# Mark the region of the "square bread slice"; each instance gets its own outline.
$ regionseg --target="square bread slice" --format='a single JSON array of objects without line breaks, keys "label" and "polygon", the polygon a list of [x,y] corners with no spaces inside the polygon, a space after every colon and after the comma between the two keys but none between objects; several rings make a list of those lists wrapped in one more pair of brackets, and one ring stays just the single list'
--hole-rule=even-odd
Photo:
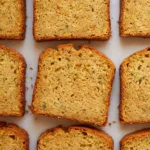
[{"label": "square bread slice", "polygon": [[35,40],[39,41],[42,40],[65,39],[91,39],[108,40],[110,36],[110,19],[109,0],[92,0],[94,1],[88,0],[58,0],[34,0],[34,23],[33,27],[34,35]]},{"label": "square bread slice", "polygon": [[127,58],[123,61],[120,67],[121,85],[121,96],[120,115],[120,121],[123,123],[143,123],[150,122],[150,47],[135,53]]},{"label": "square bread slice", "polygon": [[150,0],[121,0],[121,5],[120,22],[120,34],[122,37],[133,36],[150,37]]},{"label": "square bread slice", "polygon": [[115,67],[111,60],[98,51],[90,47],[86,46],[82,46],[78,51],[74,48],[72,44],[58,45],[58,51],[50,48],[46,50],[40,55],[38,67],[38,71],[36,83],[33,96],[32,107],[31,106],[33,114],[61,117],[74,120],[81,122],[94,124],[97,125],[105,125],[107,121],[108,113],[108,109],[110,101],[111,90],[115,72]]},{"label": "square bread slice", "polygon": [[24,59],[22,55],[15,51],[11,49],[4,46],[0,46],[0,116],[23,116],[25,111],[24,108],[25,110],[25,74],[26,64]]},{"label": "square bread slice", "polygon": [[102,131],[85,127],[75,126],[71,126],[73,127],[68,127],[67,129],[59,127],[52,130],[48,130],[46,131],[39,137],[37,145],[37,150],[63,150],[61,149],[68,150],[112,150],[114,149],[114,145],[113,140],[109,135]]},{"label": "square bread slice", "polygon": [[0,26],[0,39],[13,39],[20,40],[24,39],[25,35],[25,0],[0,0],[0,19],[1,17]]},{"label": "square bread slice", "polygon": [[28,133],[23,129],[14,124],[8,124],[4,122],[0,122],[0,150],[28,150],[29,148],[29,140]]},{"label": "square bread slice", "polygon": [[120,145],[120,150],[150,150],[150,129],[143,129],[145,130],[141,130],[127,135],[121,140]]}]

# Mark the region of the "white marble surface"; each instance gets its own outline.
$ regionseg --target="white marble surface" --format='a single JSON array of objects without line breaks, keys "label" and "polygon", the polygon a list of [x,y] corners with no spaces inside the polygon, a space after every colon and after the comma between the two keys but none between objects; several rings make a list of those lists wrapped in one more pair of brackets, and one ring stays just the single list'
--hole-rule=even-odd
[{"label": "white marble surface", "polygon": [[[119,0],[111,0],[111,12],[112,32],[112,36],[109,41],[91,41],[91,42],[83,40],[77,41],[50,41],[38,43],[34,41],[32,33],[33,11],[33,0],[27,0],[27,24],[26,39],[23,41],[5,41],[1,40],[0,43],[11,48],[15,49],[19,52],[25,57],[27,64],[27,75],[26,73],[27,78],[26,85],[29,89],[26,92],[26,97],[27,105],[31,105],[32,95],[32,89],[31,84],[35,85],[34,84],[36,76],[37,68],[37,63],[39,55],[42,51],[49,47],[56,48],[56,46],[62,43],[74,43],[75,46],[78,46],[82,44],[90,45],[96,48],[100,51],[107,55],[108,57],[112,59],[116,66],[116,75],[113,87],[112,95],[111,100],[111,105],[109,111],[109,115],[108,122],[113,124],[110,127],[107,123],[107,126],[101,129],[105,131],[113,137],[115,145],[115,150],[119,150],[119,142],[122,137],[126,134],[139,129],[150,127],[150,124],[123,125],[120,125],[118,121],[118,116],[119,94],[119,66],[123,59],[133,53],[146,47],[150,46],[150,38],[120,38],[118,34],[119,34],[118,28],[119,12],[119,8],[120,4]],[[30,111],[24,115],[26,116],[20,118],[6,117],[0,117],[0,121],[5,121],[15,123],[26,129],[28,131],[30,138],[30,150],[36,150],[36,143],[39,136],[42,132],[49,128],[55,127],[59,125],[63,125],[66,126],[76,124],[78,123],[70,121],[63,119],[59,119],[40,116],[36,116],[32,115]],[[32,66],[33,70],[28,69]],[[32,81],[29,77],[33,77]],[[25,110],[29,110],[27,106]],[[116,121],[116,124],[111,122]]]}]

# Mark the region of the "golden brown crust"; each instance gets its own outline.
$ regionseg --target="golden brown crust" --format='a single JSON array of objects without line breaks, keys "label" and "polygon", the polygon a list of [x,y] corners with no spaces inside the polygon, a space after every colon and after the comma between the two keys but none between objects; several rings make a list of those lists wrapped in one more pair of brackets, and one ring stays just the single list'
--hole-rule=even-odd
[{"label": "golden brown crust", "polygon": [[109,24],[109,28],[108,31],[109,31],[107,35],[104,36],[106,37],[98,36],[81,36],[79,37],[71,35],[73,36],[57,36],[53,37],[49,36],[39,37],[35,35],[35,24],[37,20],[36,19],[35,13],[36,7],[36,0],[34,0],[33,9],[33,35],[35,40],[37,41],[41,41],[56,40],[65,40],[69,39],[67,40],[71,39],[70,40],[72,39],[77,40],[75,39],[81,40],[85,40],[83,39],[88,40],[108,40],[110,38],[111,34],[111,28],[110,13],[110,0],[108,0],[107,4],[108,6],[107,13],[109,20],[108,19]]},{"label": "golden brown crust", "polygon": [[150,37],[150,32],[148,33],[143,34],[145,33],[135,33],[137,34],[131,33],[126,34],[128,33],[124,33],[124,24],[123,26],[124,21],[123,17],[124,15],[125,1],[126,0],[121,0],[120,7],[120,22],[119,20],[120,28],[120,36],[123,37],[130,37],[128,36],[137,37],[148,37],[146,38]]},{"label": "golden brown crust", "polygon": [[[111,84],[111,88],[109,90],[109,95],[107,101],[109,102],[105,105],[107,105],[107,113],[105,121],[102,125],[102,123],[98,123],[94,122],[96,123],[93,122],[80,120],[81,119],[76,119],[69,117],[66,116],[64,117],[52,114],[46,113],[42,113],[38,111],[36,111],[34,107],[32,106],[34,105],[31,106],[31,110],[33,114],[38,115],[43,115],[47,116],[60,118],[64,118],[75,121],[80,122],[87,124],[91,124],[97,126],[105,126],[107,122],[108,118],[108,112],[110,104],[110,101],[112,86],[115,75],[115,66],[111,60],[103,54],[101,53],[97,50],[89,46],[84,45],[79,47],[81,48],[78,50],[78,52],[83,50],[82,48],[86,48],[90,49],[93,53],[96,53],[101,56],[109,62],[110,66],[114,71],[111,81],[110,86]],[[48,51],[52,51],[55,49],[50,49],[50,48],[41,53],[38,64],[41,64],[42,58],[45,56]],[[72,48],[73,46],[73,44],[61,44],[63,45],[59,45],[58,48],[64,48],[68,47]],[[37,88],[38,80],[36,80],[35,87],[33,93],[33,98],[32,103],[33,104],[34,103],[35,99],[35,89]],[[40,65],[38,65],[38,71],[40,71]],[[39,78],[39,74],[37,74],[37,79]]]},{"label": "golden brown crust", "polygon": [[21,25],[22,23],[21,32],[22,34],[18,36],[19,35],[12,35],[10,36],[6,35],[4,36],[0,35],[0,39],[2,39],[7,40],[5,39],[10,40],[24,40],[25,36],[26,26],[26,1],[24,0],[19,0],[21,4],[21,12],[20,13],[22,17],[22,20]]},{"label": "golden brown crust", "polygon": [[93,128],[90,128],[82,126],[71,126],[67,128],[59,127],[58,127],[51,129],[46,130],[44,133],[42,133],[38,139],[37,144],[37,150],[38,150],[38,147],[40,140],[48,134],[48,135],[53,136],[53,133],[55,133],[59,131],[60,130],[64,130],[64,131],[69,133],[69,132],[73,130],[77,130],[81,132],[85,132],[93,134],[100,138],[102,137],[108,142],[110,147],[111,147],[111,150],[115,149],[114,148],[114,142],[111,136],[104,132],[104,131]]},{"label": "golden brown crust", "polygon": [[123,117],[123,113],[122,115],[123,110],[122,106],[124,105],[124,98],[125,100],[124,91],[124,87],[125,83],[124,82],[124,77],[123,79],[122,74],[124,74],[124,68],[123,70],[124,63],[125,65],[127,61],[128,63],[128,60],[132,57],[136,55],[140,55],[147,51],[150,51],[150,47],[146,48],[146,49],[136,52],[130,56],[124,59],[125,60],[121,63],[120,68],[120,117],[119,115],[120,119],[120,122],[124,124],[128,124],[141,123],[146,123],[150,122],[150,120],[144,121],[125,121]]},{"label": "golden brown crust", "polygon": [[122,150],[122,146],[124,145],[124,142],[126,142],[126,140],[135,138],[139,138],[144,137],[148,135],[150,136],[150,129],[148,128],[149,129],[144,129],[137,131],[134,132],[129,134],[125,135],[120,142],[120,147]]},{"label": "golden brown crust", "polygon": [[13,57],[16,58],[22,62],[22,66],[21,67],[22,73],[20,75],[20,88],[21,86],[20,91],[20,96],[21,94],[20,98],[21,97],[20,102],[21,108],[20,106],[20,111],[19,115],[18,113],[13,113],[15,112],[4,114],[5,113],[0,113],[0,116],[17,116],[15,117],[23,116],[25,112],[25,79],[26,67],[26,63],[24,58],[21,54],[14,50],[6,47],[2,45],[0,45],[0,49],[4,49],[8,51],[13,54]]},{"label": "golden brown crust", "polygon": [[27,132],[26,131],[15,124],[9,123],[8,124],[5,122],[0,122],[0,131],[3,131],[1,130],[5,131],[5,134],[9,133],[7,134],[12,134],[17,137],[18,137],[23,141],[24,147],[23,146],[24,149],[22,150],[29,150],[29,137]]}]

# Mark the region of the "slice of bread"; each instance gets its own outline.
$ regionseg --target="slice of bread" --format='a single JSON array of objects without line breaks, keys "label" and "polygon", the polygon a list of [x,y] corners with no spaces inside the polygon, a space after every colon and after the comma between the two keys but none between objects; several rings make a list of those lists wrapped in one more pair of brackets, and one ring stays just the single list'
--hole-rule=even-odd
[{"label": "slice of bread", "polygon": [[33,26],[34,38],[39,41],[42,40],[64,39],[96,39],[105,40],[109,39],[110,35],[110,15],[109,0],[92,0],[94,1],[88,0],[81,1],[71,0],[60,0],[62,1],[54,0],[34,0],[34,24]]},{"label": "slice of bread", "polygon": [[24,101],[25,93],[25,72],[26,64],[24,59],[22,55],[17,52],[11,49],[4,46],[0,46],[0,116],[20,116],[24,115],[25,110],[25,99]]},{"label": "slice of bread", "polygon": [[149,150],[150,148],[150,129],[143,129],[145,130],[141,130],[127,135],[121,140],[120,145],[120,149],[123,150]]},{"label": "slice of bread", "polygon": [[121,0],[121,5],[120,22],[120,35],[124,37],[131,36],[137,36],[146,37],[150,37],[150,0]]},{"label": "slice of bread", "polygon": [[150,47],[135,53],[123,61],[120,68],[121,82],[121,98],[120,115],[120,119],[122,123],[143,123],[150,122]]},{"label": "slice of bread", "polygon": [[14,124],[8,124],[4,122],[0,122],[0,150],[28,150],[29,148],[29,140],[28,133],[23,129]]},{"label": "slice of bread", "polygon": [[114,146],[112,138],[108,135],[102,131],[85,127],[73,126],[66,129],[62,128],[59,127],[52,130],[48,130],[43,133],[39,138],[37,146],[37,150],[58,150],[62,149],[67,150],[88,150],[86,149],[93,150],[113,150],[114,148]]},{"label": "slice of bread", "polygon": [[58,50],[50,49],[50,48],[45,51],[40,55],[38,67],[38,71],[36,83],[34,91],[32,106],[32,110],[34,114],[61,117],[70,119],[86,123],[89,123],[97,125],[105,125],[107,121],[108,113],[108,109],[110,101],[111,90],[114,77],[115,69],[114,65],[111,60],[98,51],[90,47],[86,46],[82,46],[78,51],[74,48],[72,44],[66,44],[58,46]]},{"label": "slice of bread", "polygon": [[13,39],[20,40],[24,39],[25,35],[25,0],[0,0],[0,19],[1,17],[0,26],[0,39]]}]

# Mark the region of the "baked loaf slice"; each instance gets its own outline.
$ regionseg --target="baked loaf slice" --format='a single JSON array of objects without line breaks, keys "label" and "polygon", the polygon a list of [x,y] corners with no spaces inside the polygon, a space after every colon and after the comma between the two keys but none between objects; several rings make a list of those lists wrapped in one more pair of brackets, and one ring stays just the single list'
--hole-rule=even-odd
[{"label": "baked loaf slice", "polygon": [[121,0],[122,4],[121,5],[120,24],[120,35],[124,37],[131,36],[137,36],[146,37],[150,37],[150,0]]},{"label": "baked loaf slice", "polygon": [[0,39],[15,39],[20,40],[24,39],[25,33],[25,0],[0,0],[0,19],[1,17],[0,26]]},{"label": "baked loaf slice", "polygon": [[96,39],[105,40],[109,39],[110,35],[110,27],[109,0],[93,0],[95,1],[87,0],[82,1],[70,0],[59,0],[61,1],[53,0],[34,0],[34,28],[33,26],[34,34],[34,38],[39,41],[42,40],[64,39]]},{"label": "baked loaf slice", "polygon": [[105,125],[107,121],[108,111],[109,104],[112,86],[115,70],[114,63],[106,57],[103,54],[92,48],[87,46],[82,46],[78,51],[74,48],[72,44],[66,44],[58,46],[58,50],[50,49],[50,48],[43,52],[40,56],[39,61],[37,78],[33,96],[32,109],[33,113],[39,115],[43,115],[61,117],[70,119],[86,123],[89,123],[97,125]]},{"label": "baked loaf slice", "polygon": [[24,59],[22,55],[17,52],[6,47],[2,46],[0,46],[0,116],[20,116],[24,115],[25,101],[24,102],[25,86],[25,72],[26,64]]},{"label": "baked loaf slice", "polygon": [[29,146],[29,140],[28,133],[23,129],[14,124],[8,124],[4,122],[0,122],[0,150],[28,150]]},{"label": "baked loaf slice", "polygon": [[125,136],[122,140],[121,139],[120,146],[121,150],[149,150],[150,148],[150,129],[146,129],[144,130],[138,131]]},{"label": "baked loaf slice", "polygon": [[150,122],[150,47],[135,53],[129,57],[125,59],[121,65],[120,69],[121,81],[121,102],[120,115],[120,119],[122,123],[143,123]]},{"label": "baked loaf slice", "polygon": [[67,129],[60,128],[56,128],[52,130],[48,130],[42,134],[39,138],[37,148],[37,150],[64,150],[62,149],[69,150],[88,150],[86,149],[95,150],[113,150],[113,141],[111,137],[105,133],[97,130],[84,127],[82,127],[76,126],[78,127],[73,126],[75,127],[70,127]]}]

